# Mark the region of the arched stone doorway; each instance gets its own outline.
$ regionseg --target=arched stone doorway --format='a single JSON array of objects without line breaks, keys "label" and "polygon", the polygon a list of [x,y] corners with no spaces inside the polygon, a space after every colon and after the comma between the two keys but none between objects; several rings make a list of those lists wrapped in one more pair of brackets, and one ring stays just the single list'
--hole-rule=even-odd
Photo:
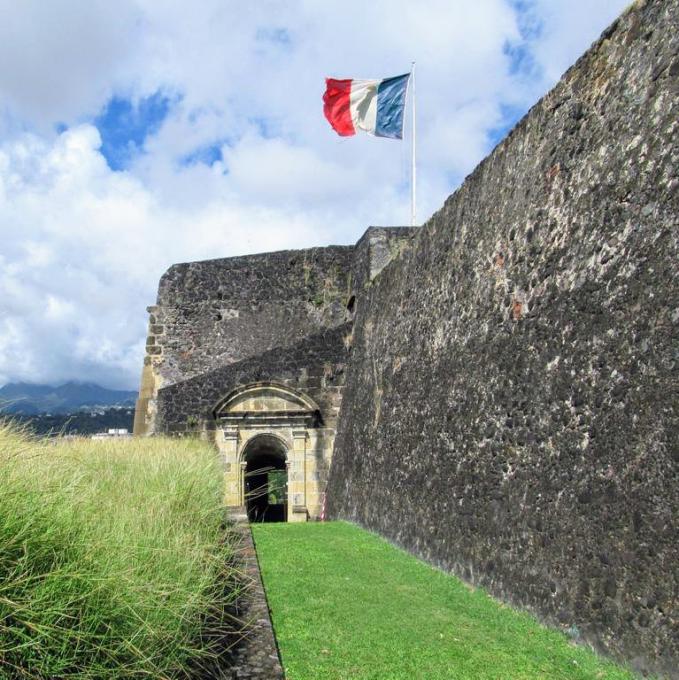
[{"label": "arched stone doorway", "polygon": [[[232,507],[251,508],[259,517],[263,509],[256,505],[254,496],[265,491],[264,486],[270,487],[269,472],[285,470],[287,485],[285,516],[287,521],[303,521],[320,518],[335,430],[325,427],[319,406],[306,394],[290,386],[269,382],[260,382],[240,386],[218,401],[212,411],[216,422],[215,441],[223,457],[225,469],[225,504]],[[268,509],[264,512],[267,518],[272,511]],[[267,476],[266,485],[264,479],[265,471]]]},{"label": "arched stone doorway", "polygon": [[242,454],[244,465],[244,497],[248,517],[251,522],[279,522],[287,520],[287,447],[283,441],[274,435],[260,434],[249,440]]}]

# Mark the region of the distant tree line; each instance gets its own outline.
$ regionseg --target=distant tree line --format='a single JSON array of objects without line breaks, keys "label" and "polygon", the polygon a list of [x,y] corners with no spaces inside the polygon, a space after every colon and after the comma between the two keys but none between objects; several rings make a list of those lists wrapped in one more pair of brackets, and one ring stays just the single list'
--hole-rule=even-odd
[{"label": "distant tree line", "polygon": [[80,412],[58,415],[12,415],[11,420],[25,425],[36,434],[42,435],[49,434],[73,434],[88,435],[106,431],[110,428],[126,428],[132,433],[134,414],[134,408],[111,408],[98,413]]}]

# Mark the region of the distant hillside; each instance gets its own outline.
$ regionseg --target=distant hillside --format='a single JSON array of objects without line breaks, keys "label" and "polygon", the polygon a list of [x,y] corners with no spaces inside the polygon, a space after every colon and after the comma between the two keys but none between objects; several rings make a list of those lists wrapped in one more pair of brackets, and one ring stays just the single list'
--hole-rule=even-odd
[{"label": "distant hillside", "polygon": [[9,383],[0,388],[0,413],[34,415],[46,413],[55,414],[66,414],[81,411],[90,411],[113,407],[115,408],[134,407],[137,396],[136,391],[111,390],[92,383],[83,383],[71,381],[57,387],[24,383]]}]

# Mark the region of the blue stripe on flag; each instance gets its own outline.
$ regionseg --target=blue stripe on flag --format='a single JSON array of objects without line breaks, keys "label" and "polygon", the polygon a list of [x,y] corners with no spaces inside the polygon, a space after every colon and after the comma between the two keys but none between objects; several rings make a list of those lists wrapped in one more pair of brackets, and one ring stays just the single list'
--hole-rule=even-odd
[{"label": "blue stripe on flag", "polygon": [[402,139],[407,86],[410,73],[382,80],[378,86],[375,136]]}]

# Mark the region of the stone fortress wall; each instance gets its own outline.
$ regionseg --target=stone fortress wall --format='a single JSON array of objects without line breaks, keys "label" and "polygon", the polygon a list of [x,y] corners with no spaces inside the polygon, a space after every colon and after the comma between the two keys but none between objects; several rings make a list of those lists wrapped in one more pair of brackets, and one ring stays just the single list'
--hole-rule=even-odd
[{"label": "stone fortress wall", "polygon": [[356,298],[414,234],[410,228],[370,228],[355,246],[335,246],[173,265],[161,278],[156,306],[150,307],[149,332],[135,419],[135,435],[162,433],[198,435],[215,442],[222,454],[225,468],[225,502],[231,506],[244,506],[246,465],[252,452],[284,457],[288,472],[288,520],[297,522],[320,517],[341,401]]},{"label": "stone fortress wall", "polygon": [[288,473],[288,521],[320,518],[325,497],[328,515],[361,524],[443,569],[448,570],[641,670],[679,678],[679,413],[679,287],[676,274],[679,252],[679,0],[638,0],[530,112],[421,229],[371,228],[355,246],[320,248],[176,265],[161,280],[157,304],[153,307],[134,432],[196,434],[216,442],[224,461],[226,503],[244,503],[244,474],[253,451],[285,457]]},{"label": "stone fortress wall", "polygon": [[329,516],[356,522],[438,566],[454,573],[640,669],[679,677],[679,19],[678,0],[636,2],[529,113],[420,231],[407,250],[383,271],[359,300],[327,497]]},{"label": "stone fortress wall", "polygon": [[281,346],[291,345],[315,331],[340,325],[346,321],[346,305],[354,247],[338,246],[195,262],[174,265],[161,277],[156,305],[150,307],[149,331],[135,429],[136,433],[153,432],[156,426],[155,400],[160,389]]}]

